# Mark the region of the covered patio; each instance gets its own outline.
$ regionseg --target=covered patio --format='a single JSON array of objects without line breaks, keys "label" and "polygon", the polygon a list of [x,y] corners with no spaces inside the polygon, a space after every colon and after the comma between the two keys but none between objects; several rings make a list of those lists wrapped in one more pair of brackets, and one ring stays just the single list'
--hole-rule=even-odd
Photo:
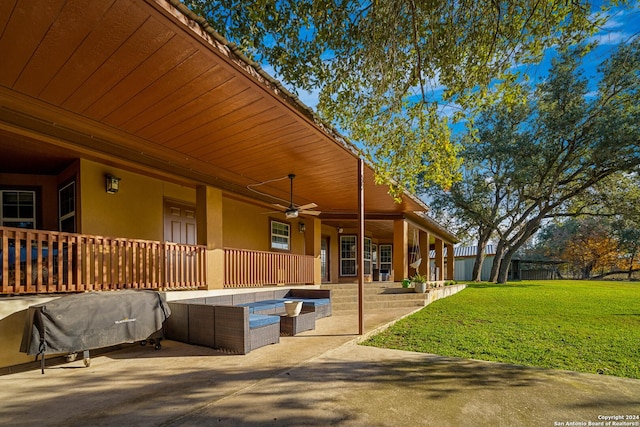
[{"label": "covered patio", "polygon": [[[242,55],[176,0],[115,0],[85,5],[70,0],[4,2],[0,7],[0,51],[6,61],[0,72],[0,189],[34,189],[33,235],[16,238],[12,220],[1,223],[2,294],[118,289],[122,286],[167,289],[218,288],[348,281],[353,282],[358,276],[342,274],[340,258],[342,235],[369,237],[372,245],[393,247],[388,278],[397,281],[412,273],[408,267],[414,229],[419,230],[422,253],[455,243],[455,236],[419,213],[429,209],[418,197],[406,193],[398,204],[387,194],[388,185],[375,185],[373,169],[365,164],[360,187],[358,150],[255,64]],[[299,223],[290,223],[292,246],[288,252],[273,251],[239,237],[240,224],[230,231],[231,215],[254,217],[268,213],[277,219],[283,217],[272,204],[285,204],[292,198],[297,206],[315,203],[320,216],[300,216]],[[190,201],[195,211],[193,233],[180,242],[149,220],[149,209],[138,201],[151,184],[161,188],[159,197]],[[105,197],[103,179],[108,176],[122,177],[119,193]],[[321,256],[329,252],[333,269],[323,276]],[[286,180],[274,180],[294,172],[296,176],[293,196]],[[360,233],[358,199],[363,198],[364,233]],[[433,280],[453,278],[452,273],[439,267]],[[64,200],[56,197],[73,182],[73,197]],[[374,265],[361,267],[372,281]],[[70,204],[69,212],[61,210],[63,202]],[[304,236],[293,236],[299,227]],[[161,246],[168,242],[184,246]],[[321,248],[325,237],[329,246]]]}]

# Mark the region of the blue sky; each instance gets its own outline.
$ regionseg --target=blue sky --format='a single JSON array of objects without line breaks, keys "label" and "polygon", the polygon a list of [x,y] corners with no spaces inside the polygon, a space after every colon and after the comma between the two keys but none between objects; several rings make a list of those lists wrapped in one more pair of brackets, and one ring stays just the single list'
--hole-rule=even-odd
[{"label": "blue sky", "polygon": [[[628,42],[632,39],[640,36],[640,1],[636,0],[630,8],[618,8],[612,11],[609,15],[609,19],[598,34],[594,35],[589,41],[596,41],[600,44],[588,55],[583,64],[584,71],[586,76],[591,78],[594,90],[597,82],[597,73],[596,69],[601,62],[608,58],[618,44]],[[540,65],[523,70],[528,74],[532,81],[536,81],[545,77],[546,73],[550,66],[551,60],[554,55],[550,50]]]}]

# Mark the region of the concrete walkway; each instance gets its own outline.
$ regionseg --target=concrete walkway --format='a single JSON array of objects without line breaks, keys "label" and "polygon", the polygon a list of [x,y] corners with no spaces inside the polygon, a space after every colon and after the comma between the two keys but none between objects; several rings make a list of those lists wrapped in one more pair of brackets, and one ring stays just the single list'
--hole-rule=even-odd
[{"label": "concrete walkway", "polygon": [[[44,376],[36,370],[0,376],[0,425],[113,426],[304,426],[532,426],[593,425],[612,416],[640,416],[640,380],[537,369],[360,346],[356,344],[357,319],[355,315],[337,315],[317,321],[317,330],[292,337],[282,337],[280,344],[264,347],[244,356],[229,355],[206,348],[165,340],[161,351],[135,345],[94,357],[88,369],[81,361],[48,367]],[[365,319],[366,330],[371,330],[409,313],[412,309],[395,309],[369,314]],[[640,427],[640,420],[623,420],[628,422]]]}]

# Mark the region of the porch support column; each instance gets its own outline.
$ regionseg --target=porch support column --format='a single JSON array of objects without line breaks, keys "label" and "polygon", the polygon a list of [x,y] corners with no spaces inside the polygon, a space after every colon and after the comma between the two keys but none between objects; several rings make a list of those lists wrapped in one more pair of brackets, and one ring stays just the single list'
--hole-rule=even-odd
[{"label": "porch support column", "polygon": [[359,335],[364,335],[364,251],[365,247],[364,243],[365,225],[365,211],[364,188],[364,160],[358,157],[358,237],[357,250],[358,294],[358,313]]},{"label": "porch support column", "polygon": [[444,249],[444,241],[436,237],[435,242],[435,262],[436,276],[435,281],[442,281],[444,276],[444,259],[443,255]]},{"label": "porch support column", "polygon": [[454,262],[455,264],[454,255],[454,249],[453,244],[446,244],[447,252],[447,257],[446,255],[447,263],[447,268],[445,280],[454,280]]},{"label": "porch support column", "polygon": [[393,244],[393,281],[400,281],[408,277],[408,223],[403,219],[399,220],[394,220]]},{"label": "porch support column", "polygon": [[224,276],[225,272],[224,265],[223,228],[222,201],[222,190],[203,185],[196,188],[196,194],[197,244],[206,246],[206,277],[207,289],[221,289],[224,285]]},{"label": "porch support column", "polygon": [[429,245],[430,236],[428,232],[420,231],[419,234],[419,242],[420,252],[422,259],[421,263],[418,270],[420,273],[424,275],[430,280],[430,255],[429,257],[430,250],[430,243]]},{"label": "porch support column", "polygon": [[314,257],[313,278],[313,284],[317,285],[321,284],[321,260],[320,256],[321,248],[321,220],[317,218],[305,218],[305,245],[306,255]]}]

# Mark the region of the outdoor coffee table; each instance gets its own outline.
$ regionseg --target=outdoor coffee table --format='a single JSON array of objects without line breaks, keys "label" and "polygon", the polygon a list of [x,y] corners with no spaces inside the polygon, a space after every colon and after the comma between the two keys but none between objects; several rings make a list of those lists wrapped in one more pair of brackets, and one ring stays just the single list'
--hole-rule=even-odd
[{"label": "outdoor coffee table", "polygon": [[291,317],[285,314],[280,314],[280,332],[281,336],[293,336],[301,332],[315,329],[315,322],[316,316],[315,312],[302,312],[297,316]]}]

